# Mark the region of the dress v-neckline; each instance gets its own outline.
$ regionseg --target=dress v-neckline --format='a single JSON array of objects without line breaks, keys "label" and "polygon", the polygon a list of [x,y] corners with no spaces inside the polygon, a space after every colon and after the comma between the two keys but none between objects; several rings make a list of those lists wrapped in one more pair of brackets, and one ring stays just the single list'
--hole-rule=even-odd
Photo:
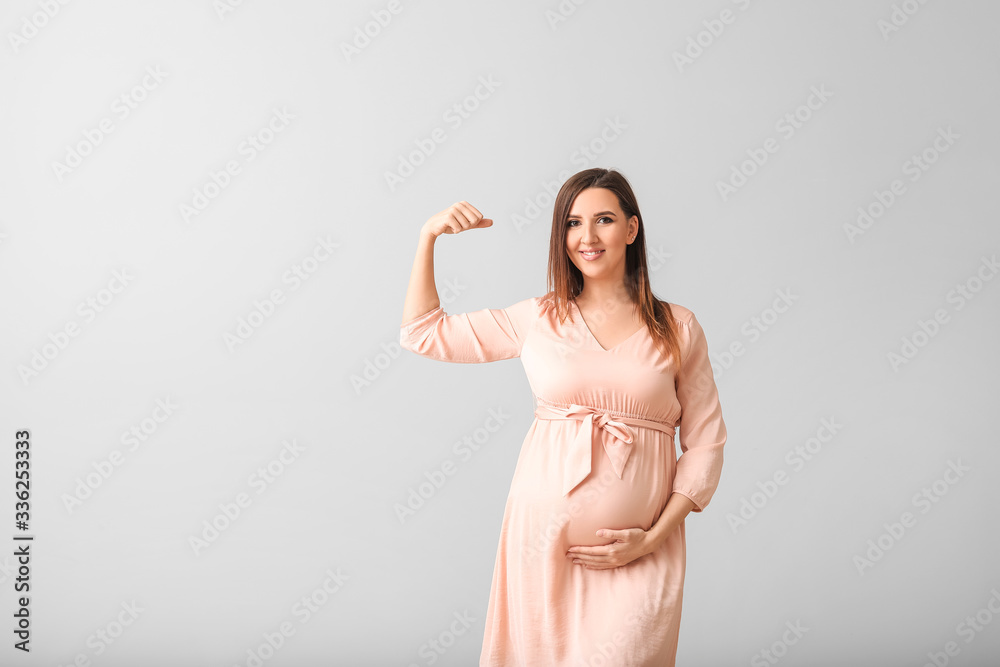
[{"label": "dress v-neckline", "polygon": [[629,336],[610,348],[605,348],[595,336],[583,316],[582,311],[576,303],[574,299],[570,301],[576,309],[580,316],[581,322],[583,326],[586,330],[590,337],[603,352],[612,352],[626,343],[643,331],[648,327],[644,324]]}]

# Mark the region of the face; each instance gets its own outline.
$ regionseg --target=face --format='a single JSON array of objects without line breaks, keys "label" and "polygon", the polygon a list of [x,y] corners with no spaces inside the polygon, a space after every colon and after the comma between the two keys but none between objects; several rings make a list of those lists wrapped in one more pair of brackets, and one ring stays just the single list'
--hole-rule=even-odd
[{"label": "face", "polygon": [[[603,188],[587,188],[578,194],[570,209],[566,239],[566,247],[569,258],[581,271],[585,279],[623,279],[625,274],[625,256],[629,241],[638,231],[638,216],[626,219],[613,192]],[[588,251],[597,251],[596,254],[583,254]]]}]

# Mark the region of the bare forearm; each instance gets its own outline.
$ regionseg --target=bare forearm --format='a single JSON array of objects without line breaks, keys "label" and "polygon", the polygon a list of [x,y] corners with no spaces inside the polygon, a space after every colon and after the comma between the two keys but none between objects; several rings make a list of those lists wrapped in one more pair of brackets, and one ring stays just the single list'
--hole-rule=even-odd
[{"label": "bare forearm", "polygon": [[690,498],[679,493],[672,493],[662,513],[646,534],[647,538],[647,552],[654,552],[663,542],[680,524],[696,505]]},{"label": "bare forearm", "polygon": [[421,228],[416,254],[411,272],[410,279],[405,300],[401,325],[437,307],[440,303],[434,277],[434,244],[437,237]]}]

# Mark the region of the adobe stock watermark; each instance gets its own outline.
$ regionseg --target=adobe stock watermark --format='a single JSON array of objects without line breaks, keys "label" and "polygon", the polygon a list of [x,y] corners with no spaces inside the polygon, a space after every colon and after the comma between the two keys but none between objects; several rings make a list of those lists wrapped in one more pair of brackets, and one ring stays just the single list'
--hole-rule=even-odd
[{"label": "adobe stock watermark", "polygon": [[[299,627],[307,623],[330,602],[332,596],[339,592],[351,577],[343,573],[341,568],[328,568],[325,572],[325,579],[312,589],[309,594],[303,596],[293,604],[288,615],[298,620]],[[263,641],[247,650],[245,659],[242,664],[246,667],[259,667],[276,655],[277,651],[286,645],[287,640],[294,636],[298,629],[291,620],[283,620],[275,629],[261,634]],[[240,663],[236,663],[236,667],[241,667]]]},{"label": "adobe stock watermark", "polygon": [[68,662],[64,666],[61,662],[57,667],[90,667],[92,663],[92,658],[102,656],[135,622],[145,610],[133,599],[130,603],[123,601],[120,605],[121,609],[111,620],[104,624],[87,637],[85,644],[89,651],[80,651]]},{"label": "adobe stock watermark", "polygon": [[[902,336],[899,348],[887,353],[887,360],[891,369],[896,373],[904,365],[913,361],[922,349],[926,348],[935,337],[940,333],[943,326],[951,322],[951,315],[946,307],[938,307],[929,318],[916,320],[916,327],[910,334]],[[1000,264],[993,253],[989,258],[982,256],[979,265],[972,275],[962,282],[957,284],[946,294],[945,301],[952,306],[952,310],[956,312],[962,309],[981,292],[985,285],[995,277],[1000,269]]]},{"label": "adobe stock watermark", "polygon": [[[341,42],[339,46],[342,54],[348,64],[365,49],[391,24],[395,17],[403,11],[404,7],[399,0],[389,0],[385,8],[369,11],[372,18],[361,25],[355,27],[351,42]],[[406,4],[409,5],[412,0],[407,0]]]},{"label": "adobe stock watermark", "polygon": [[[246,315],[240,317],[233,331],[223,332],[223,341],[231,354],[252,337],[257,330],[276,313],[278,307],[286,303],[286,294],[281,287],[273,287],[264,298],[254,300],[253,305]],[[322,267],[332,256],[333,250],[340,247],[341,243],[332,241],[329,234],[324,237],[318,237],[312,249],[301,259],[294,262],[281,275],[281,284],[288,286],[288,293],[294,293]]]},{"label": "adobe stock watermark", "polygon": [[[884,531],[875,538],[867,541],[867,548],[863,553],[855,555],[852,560],[858,572],[862,576],[888,553],[905,535],[907,531],[916,525],[918,517],[909,511],[903,511],[898,519],[890,523],[883,523]],[[911,497],[911,504],[923,515],[929,513],[972,468],[962,464],[961,458],[954,461],[948,459],[948,464],[940,478],[922,488]]]},{"label": "adobe stock watermark", "polygon": [[789,653],[789,649],[800,641],[810,629],[803,626],[801,620],[797,619],[794,623],[786,620],[785,629],[780,638],[774,641],[771,645],[761,649],[750,658],[751,667],[766,667],[777,664]]},{"label": "adobe stock watermark", "polygon": [[725,519],[734,534],[748,525],[750,521],[774,499],[781,487],[789,483],[792,474],[799,472],[823,450],[843,428],[843,425],[837,422],[835,417],[827,418],[823,417],[814,435],[808,438],[804,443],[794,446],[785,453],[784,460],[791,470],[777,469],[770,478],[756,483],[758,490],[740,499],[738,513],[728,512]]},{"label": "adobe stock watermark", "polygon": [[68,144],[65,148],[63,162],[52,161],[53,172],[60,183],[71,173],[82,165],[85,159],[115,131],[120,123],[129,117],[149,97],[150,93],[158,88],[169,74],[157,66],[146,66],[145,73],[139,82],[115,97],[109,106],[111,114],[101,119],[92,127],[85,128],[82,132],[82,137],[74,143]]},{"label": "adobe stock watermark", "polygon": [[[446,628],[442,630],[435,636],[430,638],[419,647],[417,653],[423,660],[423,665],[433,665],[454,646],[458,643],[459,639],[465,636],[476,619],[468,609],[461,612],[455,611],[452,615],[453,619]],[[407,667],[419,667],[419,663],[411,662]]]},{"label": "adobe stock watermark", "polygon": [[[369,356],[365,358],[360,372],[355,372],[350,375],[349,380],[356,396],[360,396],[363,390],[367,389],[374,385],[402,353],[402,348],[399,343],[401,331],[389,342],[383,342],[380,346],[380,351],[373,356]],[[454,303],[458,298],[469,286],[460,283],[457,278],[443,280],[443,286],[438,289],[440,305],[445,312],[445,316],[451,316],[447,312],[447,307]]]},{"label": "adobe stock watermark", "polygon": [[[686,45],[682,51],[674,50],[672,56],[679,73],[683,73],[684,69],[691,66],[698,59],[722,36],[729,26],[735,23],[739,15],[729,8],[723,8],[717,18],[706,19],[702,21],[703,29],[688,37]],[[745,11],[752,5],[752,0],[731,0],[741,11]]]},{"label": "adobe stock watermark", "polygon": [[790,288],[775,290],[776,296],[771,305],[765,308],[758,314],[752,316],[742,323],[740,331],[747,341],[739,340],[733,341],[720,352],[714,352],[710,354],[711,364],[716,381],[720,379],[724,373],[735,365],[736,359],[744,355],[748,349],[748,345],[756,342],[777,323],[781,316],[787,313],[792,305],[799,297],[791,293]]},{"label": "adobe stock watermark", "polygon": [[[570,154],[568,161],[578,170],[589,168],[609,149],[610,145],[617,141],[629,126],[620,120],[619,115],[612,118],[606,118],[600,131],[591,140],[581,144]],[[511,215],[515,230],[519,233],[536,222],[545,209],[554,204],[555,198],[561,186],[574,172],[569,170],[561,170],[553,180],[543,180],[540,186],[540,192],[533,196],[525,198],[525,205],[522,210]]]},{"label": "adobe stock watermark", "polygon": [[[886,189],[877,189],[873,191],[873,200],[857,209],[857,213],[854,223],[844,223],[843,229],[848,240],[853,246],[856,238],[868,232],[908,191],[906,182],[901,178],[896,178],[890,182]],[[938,126],[936,136],[928,146],[918,153],[914,153],[902,163],[900,170],[910,183],[916,183],[940,159],[941,155],[949,150],[961,136],[953,131],[950,125],[946,128]]]},{"label": "adobe stock watermark", "polygon": [[82,323],[70,318],[62,328],[47,334],[48,341],[32,350],[27,364],[19,364],[16,370],[24,386],[28,386],[30,382],[39,376],[68,346],[73,339],[80,334],[84,326],[91,323],[115,301],[117,297],[134,279],[130,268],[125,268],[112,270],[112,276],[105,287],[80,302],[75,311],[82,319]]},{"label": "adobe stock watermark", "polygon": [[560,24],[565,22],[576,12],[577,8],[584,4],[588,0],[559,0],[558,4],[544,12],[544,16],[551,30],[555,31]]},{"label": "adobe stock watermark", "polygon": [[[781,147],[780,141],[772,136],[763,141],[761,146],[746,149],[747,158],[736,164],[731,165],[729,179],[716,181],[716,187],[722,201],[725,202],[748,183],[750,179],[758,172]],[[776,120],[774,127],[784,141],[789,140],[811,120],[816,112],[823,108],[834,95],[823,83],[818,86],[811,86],[809,95],[803,104],[784,114]]]},{"label": "adobe stock watermark", "polygon": [[[221,534],[230,528],[252,504],[254,499],[248,492],[241,491],[231,499],[218,504],[219,511],[210,518],[203,520],[200,532],[189,536],[188,543],[197,558],[220,538]],[[264,466],[259,467],[247,477],[246,484],[255,491],[257,496],[261,495],[277,481],[305,450],[294,438],[290,440],[283,440],[281,452]]]},{"label": "adobe stock watermark", "polygon": [[272,114],[258,130],[248,135],[237,145],[234,156],[227,160],[222,168],[210,171],[202,186],[193,187],[191,200],[178,204],[178,211],[183,221],[188,224],[207,209],[232,183],[235,177],[242,173],[243,167],[252,162],[275,142],[278,136],[287,129],[296,116],[289,112],[286,107],[272,109]]},{"label": "adobe stock watermark", "polygon": [[454,443],[452,447],[453,457],[446,458],[438,467],[424,472],[424,479],[415,486],[408,487],[405,502],[394,502],[393,509],[401,525],[414,516],[431,499],[442,489],[450,477],[454,476],[460,469],[459,463],[467,463],[475,454],[486,446],[496,433],[500,431],[510,418],[504,411],[503,407],[488,409],[488,415],[481,425]]},{"label": "adobe stock watermark", "polygon": [[912,17],[916,15],[928,0],[903,0],[901,3],[892,5],[892,10],[889,15],[888,19],[880,18],[876,21],[876,26],[879,30],[882,36],[884,41],[888,42],[891,36],[905,26]]},{"label": "adobe stock watermark", "polygon": [[581,667],[609,667],[628,664],[622,661],[623,647],[633,647],[644,644],[651,622],[663,605],[661,598],[651,588],[644,597],[642,603],[630,609],[619,626],[612,629],[604,628],[602,637],[588,637],[595,648],[577,664]]},{"label": "adobe stock watermark", "polygon": [[17,32],[8,32],[8,40],[12,50],[15,55],[45,28],[61,11],[62,7],[68,4],[70,0],[39,0],[37,10],[28,15],[21,18],[21,24]]},{"label": "adobe stock watermark", "polygon": [[[956,625],[954,634],[964,640],[965,645],[971,644],[976,638],[978,634],[984,631],[1000,613],[1000,590],[995,587],[990,590],[990,595],[983,607],[979,609],[973,614],[969,614]],[[926,654],[928,659],[922,667],[945,667],[950,663],[952,658],[957,657],[961,652],[961,647],[956,640],[948,640],[940,650],[931,651]]]},{"label": "adobe stock watermark", "polygon": [[[413,141],[416,148],[405,154],[397,154],[397,168],[393,171],[385,170],[384,177],[391,193],[408,178],[414,174],[419,166],[423,165],[430,156],[435,153],[439,144],[444,143],[448,138],[448,134],[444,127],[437,126],[426,136]],[[486,78],[480,76],[473,92],[448,107],[443,113],[441,117],[451,130],[458,130],[484,102],[491,97],[502,84],[490,75]]]},{"label": "adobe stock watermark", "polygon": [[213,0],[213,8],[221,21],[237,9],[245,4],[245,0]]},{"label": "adobe stock watermark", "polygon": [[[115,448],[108,456],[91,464],[93,470],[82,477],[78,476],[72,493],[63,493],[60,498],[70,516],[107,481],[125,461],[126,454]],[[179,406],[168,396],[164,399],[156,398],[156,404],[148,416],[130,426],[120,437],[120,442],[127,447],[127,452],[134,452],[158,431]]]}]

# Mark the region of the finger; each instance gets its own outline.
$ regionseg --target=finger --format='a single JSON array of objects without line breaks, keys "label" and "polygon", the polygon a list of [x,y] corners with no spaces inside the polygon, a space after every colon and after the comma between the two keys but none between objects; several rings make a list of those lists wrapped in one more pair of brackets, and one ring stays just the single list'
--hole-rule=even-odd
[{"label": "finger", "polygon": [[598,536],[610,539],[627,539],[630,535],[630,531],[626,530],[619,530],[603,529],[598,531],[597,532]]},{"label": "finger", "polygon": [[455,205],[458,215],[456,216],[461,224],[461,229],[469,229],[475,226],[482,217],[481,213],[465,200],[455,203]]},{"label": "finger", "polygon": [[475,218],[467,211],[460,206],[461,202],[458,202],[455,209],[451,211],[448,217],[449,220],[448,225],[452,231],[449,233],[457,234],[475,226]]},{"label": "finger", "polygon": [[610,556],[601,554],[578,554],[568,559],[574,563],[597,563],[609,561]]},{"label": "finger", "polygon": [[459,208],[455,208],[449,213],[448,220],[448,225],[452,232],[456,234],[467,228],[470,223],[467,219],[467,213]]},{"label": "finger", "polygon": [[572,547],[569,551],[571,555],[605,555],[609,551],[607,546],[578,546],[576,547]]},{"label": "finger", "polygon": [[463,230],[468,229],[485,228],[493,226],[493,219],[485,218],[481,212],[469,203],[464,200],[455,204],[460,209],[465,219],[463,223]]},{"label": "finger", "polygon": [[483,218],[483,214],[475,207],[465,200],[459,201],[457,205],[461,206],[463,210],[470,214],[470,221],[477,220]]},{"label": "finger", "polygon": [[582,561],[577,564],[580,566],[585,567],[589,569],[605,569],[615,567],[618,565],[613,562],[604,560],[606,561]]},{"label": "finger", "polygon": [[615,564],[607,559],[596,559],[590,558],[586,559],[582,558],[572,562],[575,564],[593,568],[602,567]]}]

